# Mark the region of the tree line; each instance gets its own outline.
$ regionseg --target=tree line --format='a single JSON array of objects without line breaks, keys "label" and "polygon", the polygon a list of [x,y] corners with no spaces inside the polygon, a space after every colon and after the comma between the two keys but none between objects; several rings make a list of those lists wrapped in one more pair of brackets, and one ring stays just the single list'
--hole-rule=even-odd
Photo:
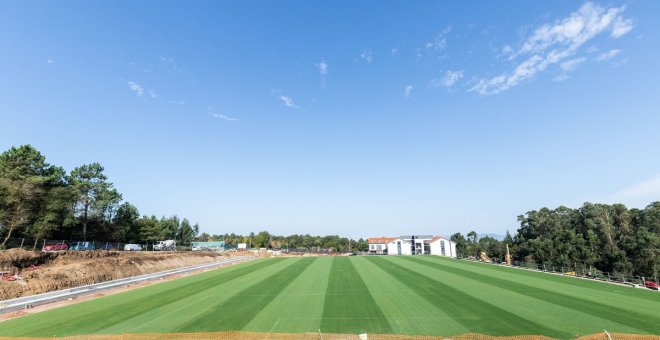
[{"label": "tree line", "polygon": [[97,240],[130,243],[151,242],[168,239],[176,239],[179,244],[188,245],[199,234],[199,226],[176,216],[158,218],[154,216],[141,216],[137,208],[129,202],[123,202],[123,197],[104,173],[104,168],[98,163],[87,164],[76,167],[68,173],[61,167],[48,164],[44,155],[30,145],[16,146],[0,154],[0,247],[5,247],[10,238],[25,238],[34,239],[35,244],[40,239],[46,238],[72,240]]},{"label": "tree line", "polygon": [[336,235],[318,236],[293,234],[295,235],[283,236],[273,235],[266,231],[262,231],[256,234],[253,232],[247,235],[225,234],[210,235],[207,233],[200,234],[197,240],[202,241],[223,241],[227,244],[232,245],[236,245],[240,243],[245,243],[248,247],[255,248],[273,248],[319,250],[329,250],[341,252],[349,252],[368,251],[368,241],[362,238],[356,240]]},{"label": "tree line", "polygon": [[480,237],[473,231],[464,236],[458,232],[450,237],[457,243],[457,250],[461,256],[478,256],[483,251],[491,258],[503,260],[506,254],[505,248],[508,243],[513,260],[538,263],[557,267],[593,269],[611,273],[652,277],[657,277],[660,263],[660,202],[653,202],[643,209],[628,209],[623,203],[614,205],[585,203],[581,208],[573,209],[563,206],[553,209],[546,208],[530,211],[523,215],[517,216],[520,226],[513,238],[508,231],[504,240],[500,241],[491,237]]},{"label": "tree line", "polygon": [[[10,238],[27,238],[37,240],[45,238],[73,240],[97,240],[130,243],[151,242],[175,238],[179,244],[188,245],[193,241],[224,241],[228,244],[245,243],[254,248],[297,248],[342,251],[368,251],[368,245],[365,239],[354,240],[336,235],[323,236],[299,235],[280,236],[264,231],[247,235],[227,234],[221,235],[199,234],[199,225],[175,216],[161,217],[141,215],[135,206],[125,201],[104,173],[104,168],[98,163],[81,165],[67,173],[63,168],[49,164],[41,153],[29,144],[11,148],[0,155],[0,247],[4,247]],[[520,226],[513,237],[508,231],[502,241],[489,237],[480,237],[473,231],[464,236],[459,232],[450,237],[455,242],[460,256],[479,256],[482,251],[492,258],[504,260],[507,244],[514,260],[572,268],[579,267],[629,275],[657,276],[660,260],[660,202],[653,202],[643,209],[629,209],[621,204],[608,205],[587,203],[576,210],[562,206],[555,209],[543,208],[518,216]]]}]

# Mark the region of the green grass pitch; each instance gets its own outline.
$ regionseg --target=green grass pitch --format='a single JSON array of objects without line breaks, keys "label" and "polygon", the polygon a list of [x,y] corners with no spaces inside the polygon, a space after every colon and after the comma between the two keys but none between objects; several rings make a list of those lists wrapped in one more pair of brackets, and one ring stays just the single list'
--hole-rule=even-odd
[{"label": "green grass pitch", "polygon": [[61,336],[87,334],[158,333],[222,331],[239,330],[265,332],[315,332],[319,330],[326,333],[382,333],[448,336],[469,333],[482,333],[492,335],[515,335],[538,334],[561,338],[567,338],[601,332],[605,329],[611,332],[660,334],[660,293],[609,284],[522,270],[427,256],[405,257],[315,257],[263,259],[212,271],[18,318],[0,323],[0,336]]}]

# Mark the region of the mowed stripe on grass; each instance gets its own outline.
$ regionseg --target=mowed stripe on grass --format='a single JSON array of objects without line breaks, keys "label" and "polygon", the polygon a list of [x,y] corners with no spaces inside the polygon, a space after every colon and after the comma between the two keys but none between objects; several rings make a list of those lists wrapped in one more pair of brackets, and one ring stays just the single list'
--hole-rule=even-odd
[{"label": "mowed stripe on grass", "polygon": [[331,271],[325,298],[323,318],[320,328],[322,332],[331,333],[393,333],[388,321],[374,300],[349,257],[333,257]]},{"label": "mowed stripe on grass", "polygon": [[561,338],[600,332],[604,329],[633,333],[658,333],[660,295],[636,289],[538,273],[434,257],[336,257],[264,259],[220,269],[7,321],[0,323],[0,336],[61,336],[87,334],[158,333],[209,331],[312,332],[320,330],[325,333],[378,333],[449,336],[468,333],[483,333],[493,335],[541,334]]},{"label": "mowed stripe on grass", "polygon": [[141,288],[121,294],[113,295],[11,320],[0,323],[0,336],[40,336],[94,334],[114,325],[135,318],[138,323],[144,319],[144,315],[150,311],[184,299],[189,299],[191,295],[197,294],[275,264],[283,259],[263,260],[221,269],[187,278]]},{"label": "mowed stripe on grass", "polygon": [[281,270],[292,263],[280,260],[272,262],[266,261],[269,265],[262,267],[211,288],[203,290],[171,303],[164,304],[136,317],[110,325],[97,333],[116,333],[167,332],[173,332],[184,326],[190,320],[200,317],[219,304],[237,294],[247,287],[251,286],[261,281],[265,278]]},{"label": "mowed stripe on grass", "polygon": [[246,325],[267,305],[278,295],[310,265],[318,258],[290,258],[286,260],[292,264],[255,284],[243,290],[237,294],[217,305],[201,316],[190,320],[187,324],[177,330],[180,332],[198,332],[240,330]]},{"label": "mowed stripe on grass", "polygon": [[536,287],[542,287],[547,290],[604,304],[614,307],[623,307],[630,306],[637,310],[660,310],[660,295],[646,289],[628,289],[619,285],[558,275],[551,275],[534,271],[508,267],[488,265],[469,261],[458,261],[435,257],[420,257],[428,261],[443,263],[444,265],[522,283]]},{"label": "mowed stripe on grass", "polygon": [[265,332],[314,332],[320,328],[323,315],[324,303],[332,262],[328,259],[320,259],[315,261],[277,296],[274,300],[261,310],[243,330]]},{"label": "mowed stripe on grass", "polygon": [[391,277],[389,273],[373,263],[366,257],[359,257],[351,259],[375,301],[387,319],[395,334],[414,334],[435,335],[440,331],[444,334],[464,334],[470,332],[470,328],[454,321],[446,311],[442,310],[442,305],[434,304],[417,293],[413,288]]},{"label": "mowed stripe on grass", "polygon": [[[401,258],[397,261],[402,261],[406,267],[420,274],[442,281],[458,290],[468,294],[484,303],[494,305],[511,313],[540,324],[547,328],[553,329],[557,333],[564,333],[574,337],[580,335],[597,333],[612,326],[623,327],[623,333],[639,333],[637,329],[619,324],[615,324],[610,321],[588,314],[535,298],[526,294],[526,290],[516,291],[505,289],[491,285],[484,281],[467,278],[439,269],[426,266],[409,259]],[[484,323],[496,322],[499,316],[494,315],[489,319],[480,321]],[[466,264],[455,260],[443,259],[438,262]],[[481,264],[482,269],[490,266]],[[545,332],[546,335],[552,335],[552,332]],[[530,331],[534,331],[534,327],[530,327]],[[549,274],[536,273],[540,275],[547,275]],[[432,261],[436,259],[428,259]]]},{"label": "mowed stripe on grass", "polygon": [[[605,327],[612,331],[629,331],[633,330],[655,334],[660,333],[660,314],[654,313],[640,313],[631,305],[627,308],[623,304],[616,307],[598,302],[588,300],[554,291],[550,291],[540,287],[528,285],[514,280],[501,278],[447,265],[448,261],[426,258],[419,258],[407,257],[405,260],[414,262],[473,280],[502,289],[524,294],[529,297],[577,311],[610,321]],[[626,325],[628,329],[616,330],[616,324]]]},{"label": "mowed stripe on grass", "polygon": [[[569,337],[569,334],[549,328],[538,322],[530,320],[494,305],[455,288],[439,280],[434,279],[407,268],[403,256],[391,259],[375,258],[369,258],[372,262],[390,274],[392,278],[411,288],[428,301],[442,309],[452,320],[475,333],[481,333],[493,335],[509,335],[542,334],[564,338]],[[447,330],[439,327],[436,334],[443,335],[455,335],[447,334]]]}]

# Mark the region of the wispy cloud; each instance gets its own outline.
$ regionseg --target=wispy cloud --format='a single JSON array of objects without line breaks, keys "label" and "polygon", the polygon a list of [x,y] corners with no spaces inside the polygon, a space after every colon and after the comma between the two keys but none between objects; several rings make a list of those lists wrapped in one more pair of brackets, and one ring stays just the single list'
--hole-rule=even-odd
[{"label": "wispy cloud", "polygon": [[298,107],[295,103],[291,97],[283,95],[280,94],[279,97],[280,99],[286,107],[294,108],[298,108]]},{"label": "wispy cloud", "polygon": [[620,49],[613,49],[599,55],[595,60],[598,61],[604,61],[612,59],[614,57],[619,54],[622,50]]},{"label": "wispy cloud", "polygon": [[625,204],[642,208],[653,201],[658,201],[658,197],[660,197],[660,173],[658,175],[631,185],[621,190],[610,196],[608,200],[612,202],[623,203]]},{"label": "wispy cloud", "polygon": [[453,71],[448,69],[445,73],[442,78],[438,79],[434,78],[431,82],[431,87],[441,87],[450,88],[461,79],[462,79],[464,75],[462,70],[457,70]]},{"label": "wispy cloud", "polygon": [[320,75],[323,76],[327,75],[328,71],[328,64],[324,61],[319,62],[321,63],[316,64],[316,66],[319,70]]},{"label": "wispy cloud", "polygon": [[450,32],[451,32],[452,28],[451,26],[447,26],[444,30],[439,33],[433,40],[426,43],[425,46],[426,49],[432,49],[437,51],[440,50],[444,49],[446,47],[447,43],[446,35]]},{"label": "wispy cloud", "polygon": [[226,115],[215,112],[215,111],[212,107],[208,107],[207,110],[207,114],[212,117],[223,120],[231,122],[238,121],[239,119],[232,117],[226,116]]},{"label": "wispy cloud", "polygon": [[513,70],[491,78],[481,79],[469,90],[484,95],[490,95],[500,93],[534,77],[538,73],[547,69],[550,65],[559,64],[574,56],[585,43],[604,32],[611,32],[611,37],[617,39],[632,29],[632,21],[621,16],[626,7],[615,7],[605,8],[591,2],[587,2],[570,15],[551,24],[545,24],[532,31],[518,50],[512,52],[508,60],[524,59],[516,64]]},{"label": "wispy cloud", "polygon": [[407,85],[404,89],[404,94],[406,98],[410,98],[411,93],[413,89],[413,86],[411,85]]},{"label": "wispy cloud", "polygon": [[132,91],[137,95],[141,97],[144,93],[144,89],[138,84],[133,81],[129,81],[128,84],[129,87],[131,91]]},{"label": "wispy cloud", "polygon": [[360,55],[360,59],[363,60],[364,60],[368,63],[371,63],[373,59],[373,53],[371,49],[367,49],[369,50],[364,50]]},{"label": "wispy cloud", "polygon": [[579,57],[581,58],[577,58],[563,62],[560,64],[560,68],[565,71],[568,72],[574,71],[579,65],[587,60],[587,58],[583,57]]},{"label": "wispy cloud", "polygon": [[160,66],[166,71],[172,73],[181,73],[182,71],[177,65],[174,59],[170,57],[160,56]]},{"label": "wispy cloud", "polygon": [[169,100],[170,105],[171,104],[184,105],[187,103],[185,101],[181,100]]},{"label": "wispy cloud", "polygon": [[617,39],[631,31],[633,28],[633,21],[630,19],[624,19],[620,17],[618,17],[614,25],[611,35],[612,38]]},{"label": "wispy cloud", "polygon": [[49,60],[48,58],[47,63],[50,64],[54,63],[54,60],[50,59]]},{"label": "wispy cloud", "polygon": [[323,87],[327,86],[326,85],[326,77],[328,73],[328,65],[323,59],[320,63],[316,64],[316,66],[319,70],[319,73],[321,77],[321,82]]},{"label": "wispy cloud", "polygon": [[151,90],[149,92],[149,96],[152,98],[157,98],[157,95],[155,91]]}]

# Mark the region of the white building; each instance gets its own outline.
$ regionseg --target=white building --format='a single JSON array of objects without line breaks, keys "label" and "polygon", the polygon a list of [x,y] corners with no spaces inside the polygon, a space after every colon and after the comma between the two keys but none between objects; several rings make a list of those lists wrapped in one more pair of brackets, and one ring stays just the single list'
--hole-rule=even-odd
[{"label": "white building", "polygon": [[448,240],[443,237],[435,237],[431,240],[430,245],[431,255],[444,256],[455,258],[457,257],[456,244],[455,242]]},{"label": "white building", "polygon": [[[449,240],[443,237],[428,235],[407,235],[396,238],[370,238],[370,253],[377,254],[400,255],[428,255],[443,256],[455,258],[457,254],[456,251],[456,243]],[[378,247],[383,242],[387,242],[385,247]],[[372,252],[372,240],[378,243],[373,243],[374,247]]]},{"label": "white building", "polygon": [[372,238],[368,238],[369,249],[369,253],[372,254],[387,254],[387,246],[388,242],[397,239],[393,237],[374,237]]}]

